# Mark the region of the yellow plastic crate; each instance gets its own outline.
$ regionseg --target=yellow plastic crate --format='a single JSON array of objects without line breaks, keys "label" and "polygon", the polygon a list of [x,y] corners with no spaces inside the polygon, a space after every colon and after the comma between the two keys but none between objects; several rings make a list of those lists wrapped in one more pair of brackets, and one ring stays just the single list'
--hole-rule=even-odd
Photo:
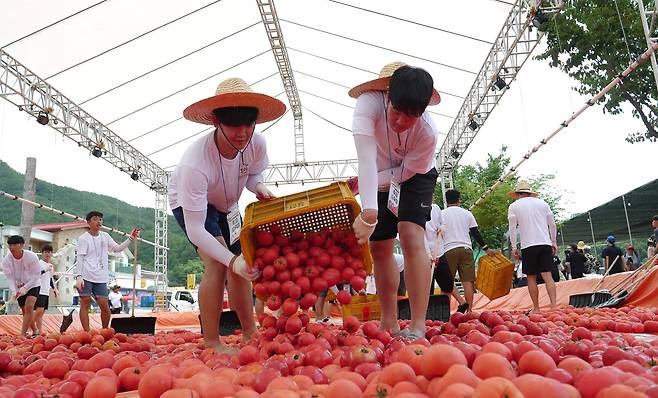
[{"label": "yellow plastic crate", "polygon": [[501,253],[497,252],[494,256],[490,256],[486,255],[481,257],[478,262],[478,266],[477,277],[475,283],[476,288],[483,294],[491,300],[507,295],[511,290],[514,270],[514,264]]},{"label": "yellow plastic crate", "polygon": [[353,315],[354,316],[361,321],[379,320],[381,312],[378,296],[374,294],[353,296],[350,304],[342,306],[342,314],[343,318]]},{"label": "yellow plastic crate", "polygon": [[[242,251],[248,264],[252,264],[254,260],[254,254],[256,249],[254,235],[256,231],[269,231],[274,224],[281,228],[281,233],[286,236],[290,236],[291,231],[296,230],[304,232],[316,232],[326,228],[338,227],[342,230],[350,230],[354,220],[362,210],[346,182],[336,182],[326,186],[265,201],[254,202],[248,205],[245,212],[243,225],[240,236]],[[369,275],[372,271],[372,260],[368,246],[365,243],[362,247],[362,260],[364,268]]]}]

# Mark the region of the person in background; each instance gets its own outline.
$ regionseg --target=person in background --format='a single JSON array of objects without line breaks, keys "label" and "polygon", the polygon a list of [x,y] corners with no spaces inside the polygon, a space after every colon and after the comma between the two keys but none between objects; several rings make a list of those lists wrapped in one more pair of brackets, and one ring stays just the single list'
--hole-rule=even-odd
[{"label": "person in background", "polygon": [[55,297],[58,297],[58,291],[55,287],[53,282],[52,275],[54,268],[51,262],[53,255],[53,247],[50,245],[45,245],[42,249],[42,260],[40,260],[41,271],[39,296],[35,305],[33,328],[37,335],[41,334],[43,331],[42,325],[44,312],[49,308],[49,301],[50,289],[53,288]]},{"label": "person in background", "polygon": [[129,247],[131,241],[139,237],[139,229],[134,227],[128,238],[121,244],[117,244],[108,233],[101,231],[103,220],[103,213],[96,211],[90,211],[85,218],[90,229],[78,238],[75,268],[76,280],[76,285],[80,298],[80,321],[84,330],[89,331],[89,309],[91,305],[91,295],[93,295],[100,309],[102,328],[108,328],[111,316],[108,300],[108,287],[109,277],[108,256],[109,252],[118,253]]},{"label": "person in background", "polygon": [[515,262],[515,273],[516,287],[524,287],[528,285],[527,280],[527,275],[523,273],[522,267],[522,263],[521,259],[517,258],[514,258]]},{"label": "person in background", "polygon": [[565,278],[567,281],[570,277],[570,255],[571,251],[569,250],[565,250],[564,253],[565,256],[563,262],[562,272]]},{"label": "person in background", "polygon": [[587,260],[585,264],[585,268],[584,273],[589,274],[598,274],[599,270],[599,264],[598,260],[591,252],[591,247],[587,245],[584,245],[583,253]]},{"label": "person in background", "polygon": [[[479,231],[476,220],[471,212],[461,207],[461,195],[459,191],[452,189],[446,191],[445,195],[447,207],[442,210],[442,217],[446,227],[445,236],[445,254],[453,279],[457,272],[464,288],[465,304],[460,305],[459,311],[463,312],[472,310],[475,288],[474,283],[476,278],[475,269],[475,262],[472,247],[471,236],[475,239],[482,250],[486,251],[487,255],[495,255],[494,251],[485,243]],[[452,295],[461,303],[458,292],[454,289]]]},{"label": "person in background", "polygon": [[[443,222],[441,207],[433,203],[429,219],[426,223],[426,227],[425,242],[430,260],[434,268],[430,286],[430,295],[434,295],[434,282],[438,284],[441,290],[441,294],[453,295],[454,289],[454,278],[451,272],[445,253],[444,235],[446,230],[446,226]],[[465,312],[467,305],[465,300],[457,293],[454,297],[458,300],[458,312]]]},{"label": "person in background", "polygon": [[654,231],[649,237],[647,241],[647,252],[648,258],[652,258],[657,252],[656,248],[658,241],[658,215],[654,215],[652,219],[652,227]]},{"label": "person in background", "polygon": [[114,285],[111,291],[108,296],[110,307],[111,314],[120,314],[122,309],[122,294],[120,291],[120,285]]},{"label": "person in background", "polygon": [[625,252],[624,256],[625,268],[626,271],[632,271],[640,267],[640,257],[632,244],[627,244],[625,247]]},{"label": "person in background", "polygon": [[623,272],[624,270],[624,254],[622,250],[614,244],[616,240],[614,236],[611,235],[606,238],[607,243],[607,247],[603,249],[602,256],[604,263],[605,268],[603,269],[607,272],[609,267],[613,267],[612,268],[609,273],[610,275]]},{"label": "person in background", "polygon": [[571,273],[572,279],[584,278],[585,266],[587,259],[584,254],[585,244],[583,241],[579,241],[578,244],[571,244],[570,260],[571,266]]},{"label": "person in background", "polygon": [[[34,307],[40,292],[40,288],[41,268],[38,256],[34,252],[23,249],[25,241],[23,237],[18,235],[13,235],[8,238],[7,243],[9,251],[2,261],[2,268],[8,283],[11,297],[15,298],[23,313],[21,331],[21,336],[27,336],[28,330],[33,322],[33,317]],[[34,334],[38,331],[33,330]]]},{"label": "person in background", "polygon": [[404,259],[403,255],[398,253],[394,253],[394,257],[399,271],[400,277],[400,282],[398,286],[397,293],[398,296],[406,296],[407,292],[406,291],[406,287],[404,279]]},{"label": "person in background", "polygon": [[[557,251],[556,237],[557,231],[553,214],[548,204],[541,199],[537,198],[538,194],[532,190],[531,185],[524,181],[519,181],[514,190],[507,194],[515,200],[508,208],[509,232],[512,254],[515,258],[521,258],[523,271],[528,277],[528,289],[533,305],[532,313],[540,312],[539,301],[539,293],[537,285],[537,275],[541,274],[544,279],[551,306],[556,307],[556,286],[551,274],[553,263],[553,256]],[[517,247],[517,227],[520,231],[521,251]]]}]

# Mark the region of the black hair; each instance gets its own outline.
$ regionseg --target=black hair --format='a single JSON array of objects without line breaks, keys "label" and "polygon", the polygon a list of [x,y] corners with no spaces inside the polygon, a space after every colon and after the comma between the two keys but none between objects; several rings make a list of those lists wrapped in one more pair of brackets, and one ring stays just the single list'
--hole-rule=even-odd
[{"label": "black hair", "polygon": [[24,244],[25,242],[24,238],[22,236],[18,235],[13,235],[8,238],[7,243],[8,245],[17,244]]},{"label": "black hair", "polygon": [[575,243],[571,243],[573,244],[570,244],[570,248],[575,251],[577,250],[577,245]]},{"label": "black hair", "polygon": [[52,252],[54,251],[52,246],[50,245],[44,245],[42,249],[42,253],[48,251],[48,252]]},{"label": "black hair", "polygon": [[85,218],[88,222],[89,221],[94,217],[97,216],[101,218],[103,218],[103,214],[101,212],[97,211],[92,211],[88,213]]},{"label": "black hair", "polygon": [[460,192],[454,189],[449,189],[451,190],[447,190],[445,194],[447,204],[455,204],[459,202],[461,198],[461,196]]},{"label": "black hair", "polygon": [[652,221],[658,221],[658,215],[654,215],[652,218]]},{"label": "black hair", "polygon": [[389,83],[389,99],[392,105],[396,110],[412,116],[418,117],[424,112],[430,101],[433,91],[433,80],[430,74],[423,69],[409,66],[402,66],[395,71],[392,76]]},{"label": "black hair", "polygon": [[246,125],[248,126],[254,124],[258,115],[258,109],[254,107],[225,107],[214,109],[213,112],[219,122],[225,125],[234,127]]}]

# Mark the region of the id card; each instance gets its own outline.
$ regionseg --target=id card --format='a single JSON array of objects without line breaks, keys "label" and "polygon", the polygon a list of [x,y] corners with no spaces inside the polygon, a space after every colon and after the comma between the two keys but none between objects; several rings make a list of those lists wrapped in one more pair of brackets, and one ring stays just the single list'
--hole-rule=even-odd
[{"label": "id card", "polygon": [[242,226],[242,222],[239,210],[238,204],[234,204],[229,210],[227,216],[227,220],[229,231],[230,245],[234,244],[239,238]]},{"label": "id card", "polygon": [[400,199],[400,184],[392,180],[390,184],[388,198],[387,208],[397,217],[398,215],[398,210]]}]

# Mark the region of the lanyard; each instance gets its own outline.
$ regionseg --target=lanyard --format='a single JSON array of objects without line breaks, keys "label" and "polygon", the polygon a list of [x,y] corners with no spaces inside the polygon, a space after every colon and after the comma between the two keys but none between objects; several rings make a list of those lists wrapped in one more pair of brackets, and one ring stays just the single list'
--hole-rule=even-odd
[{"label": "lanyard", "polygon": [[[388,123],[387,106],[384,93],[382,93],[382,98],[384,107],[385,119],[386,132],[388,145],[389,161],[392,176],[393,174],[393,167],[391,151],[390,135],[389,130]],[[407,133],[407,135],[405,139],[405,143],[402,160],[401,167],[400,179],[402,179],[404,168],[404,161],[406,156],[408,139],[410,134],[411,133]],[[401,143],[398,133],[398,138],[400,145]]]}]

